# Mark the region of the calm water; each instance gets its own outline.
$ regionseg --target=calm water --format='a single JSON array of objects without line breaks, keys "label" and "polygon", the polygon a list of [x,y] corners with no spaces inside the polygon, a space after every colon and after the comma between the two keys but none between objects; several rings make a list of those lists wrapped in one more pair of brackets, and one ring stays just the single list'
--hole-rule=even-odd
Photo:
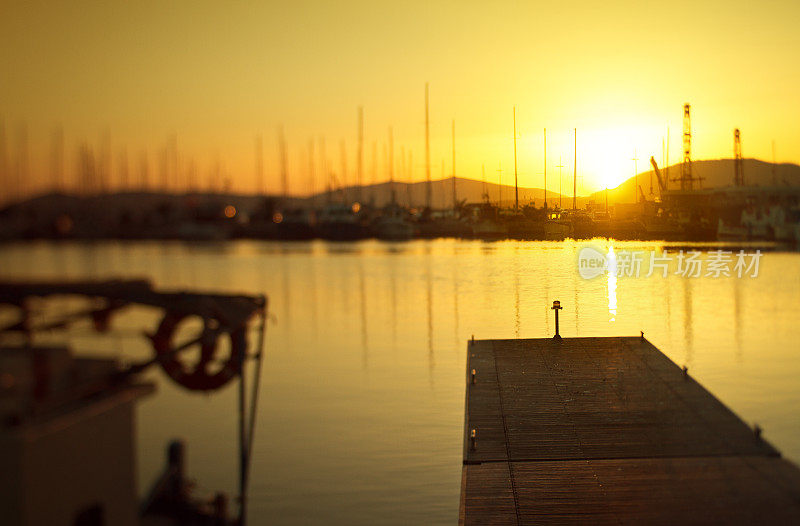
[{"label": "calm water", "polygon": [[[759,422],[766,437],[791,459],[800,460],[800,337],[800,254],[773,252],[763,255],[758,278],[606,277],[584,280],[577,273],[577,253],[586,243],[503,242],[491,243],[444,240],[389,244],[370,241],[350,244],[241,242],[209,245],[163,244],[41,244],[5,245],[0,252],[0,273],[5,277],[149,277],[158,287],[204,289],[269,295],[271,313],[252,472],[250,521],[254,524],[439,524],[451,524],[456,521],[460,484],[466,342],[470,338],[544,337],[553,334],[552,299],[562,301],[561,332],[564,336],[635,335],[640,331],[678,364],[688,364],[689,372],[749,423]],[[147,375],[158,383],[158,393],[138,406],[139,486],[145,489],[163,466],[163,447],[174,436],[188,439],[189,470],[200,490],[236,492],[236,401],[234,384],[209,396],[182,391],[155,369]],[[132,331],[153,327],[156,319],[151,312],[135,310],[119,319],[120,334],[89,340],[79,328],[69,336],[75,348],[131,360],[149,356],[149,347]],[[613,251],[662,249],[663,244],[613,243]],[[608,241],[594,244],[607,252]]]}]

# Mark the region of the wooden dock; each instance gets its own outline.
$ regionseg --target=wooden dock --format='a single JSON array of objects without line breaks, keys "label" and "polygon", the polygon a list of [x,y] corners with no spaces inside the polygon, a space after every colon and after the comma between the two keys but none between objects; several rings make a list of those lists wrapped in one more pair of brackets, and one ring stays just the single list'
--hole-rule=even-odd
[{"label": "wooden dock", "polygon": [[645,339],[636,337],[472,341],[468,345],[466,402],[460,524],[607,523],[680,524],[693,523],[800,524],[800,471],[704,388]]}]

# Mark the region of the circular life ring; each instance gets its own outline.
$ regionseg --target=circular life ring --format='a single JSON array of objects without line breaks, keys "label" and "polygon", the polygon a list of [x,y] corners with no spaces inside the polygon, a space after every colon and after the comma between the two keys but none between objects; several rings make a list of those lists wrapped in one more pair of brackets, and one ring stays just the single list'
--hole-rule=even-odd
[{"label": "circular life ring", "polygon": [[245,327],[241,327],[229,332],[224,333],[229,338],[231,347],[230,354],[219,371],[212,373],[208,373],[208,366],[216,357],[219,339],[219,335],[208,328],[210,323],[206,322],[200,340],[200,359],[190,370],[177,358],[181,351],[173,352],[173,344],[172,340],[177,326],[189,315],[172,312],[167,312],[158,327],[155,334],[151,336],[152,344],[162,368],[177,383],[191,390],[206,391],[218,389],[226,384],[240,373],[240,365],[247,347]]}]

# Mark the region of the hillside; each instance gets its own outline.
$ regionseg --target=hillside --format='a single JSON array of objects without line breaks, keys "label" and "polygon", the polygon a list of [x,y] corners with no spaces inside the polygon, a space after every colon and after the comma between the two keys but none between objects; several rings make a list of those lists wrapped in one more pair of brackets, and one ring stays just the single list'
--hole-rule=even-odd
[{"label": "hillside", "polygon": [[[775,185],[800,186],[800,166],[788,163],[775,165],[775,174],[773,178],[773,164],[755,159],[743,159],[743,165],[745,184],[749,186],[771,186]],[[702,177],[701,188],[718,188],[732,185],[734,177],[734,159],[717,159],[715,160],[699,160],[692,163],[694,177]],[[608,190],[609,203],[628,203],[635,202],[635,178],[631,177],[615,188]],[[650,171],[641,172],[638,176],[638,183],[645,195],[650,199],[650,182],[652,177],[653,194],[658,196],[658,185],[654,172]],[[679,189],[679,182],[671,181],[680,175],[681,164],[670,165],[669,174],[669,189]],[[591,198],[597,202],[605,202],[605,191],[600,191],[592,194]],[[663,175],[665,170],[661,169]]]},{"label": "hillside", "polygon": [[[384,183],[361,187],[360,194],[358,187],[350,187],[334,192],[330,199],[337,200],[344,196],[353,201],[360,199],[366,203],[373,203],[378,207],[390,202],[393,188],[396,201],[405,206],[424,206],[426,202],[426,182],[408,183],[402,182]],[[514,186],[501,185],[494,183],[484,183],[473,179],[456,178],[456,188],[457,200],[471,203],[483,201],[486,192],[490,201],[496,204],[500,199],[505,206],[514,205]],[[431,181],[432,207],[437,208],[450,208],[453,203],[453,178]],[[542,206],[544,196],[542,188],[532,188],[520,187],[518,191],[520,206],[533,202],[537,206]],[[547,197],[549,205],[558,201],[558,193],[549,191]],[[318,194],[315,199],[320,202],[328,199],[329,193]],[[579,205],[587,199],[579,197]],[[563,197],[566,207],[567,196]],[[568,200],[571,204],[571,195]]]},{"label": "hillside", "polygon": [[[332,200],[340,199],[345,194],[349,200],[357,200],[359,195],[364,202],[372,202],[380,207],[390,201],[393,186],[397,202],[404,205],[420,206],[425,204],[425,182],[412,183],[396,182],[392,185],[388,182],[375,185],[362,186],[360,195],[357,187],[349,187],[334,193]],[[472,202],[482,202],[484,193],[488,193],[491,202],[496,203],[502,198],[503,206],[511,206],[514,202],[514,187],[461,178],[456,178],[457,199]],[[731,185],[733,181],[733,159],[717,159],[713,160],[699,160],[692,163],[694,175],[703,178],[702,188],[716,188]],[[773,185],[772,164],[755,159],[744,159],[743,164],[746,185],[766,186]],[[444,208],[452,206],[452,178],[432,181],[432,200],[434,208]],[[775,182],[779,185],[800,186],[800,166],[787,163],[775,165]],[[632,177],[608,192],[609,203],[635,202],[635,178]],[[519,187],[519,205],[533,203],[540,208],[543,203],[543,190],[538,188]],[[652,176],[653,194],[658,196],[658,182],[651,170],[639,173],[639,186],[650,199],[650,181]],[[600,191],[587,196],[577,196],[579,209],[591,201],[605,203],[605,191]],[[567,186],[572,182],[566,179],[562,203],[565,208],[571,207],[572,197]],[[672,180],[680,175],[680,164],[670,165],[669,176]],[[547,198],[550,205],[558,203],[558,192],[548,191]],[[316,199],[320,202],[328,198],[328,194],[319,194]],[[670,181],[670,188],[677,188],[679,183]]]}]

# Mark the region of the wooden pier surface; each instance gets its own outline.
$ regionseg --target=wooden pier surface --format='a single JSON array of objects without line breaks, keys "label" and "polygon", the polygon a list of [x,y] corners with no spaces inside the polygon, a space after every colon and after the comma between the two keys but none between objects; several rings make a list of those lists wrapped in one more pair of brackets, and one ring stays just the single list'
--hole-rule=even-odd
[{"label": "wooden pier surface", "polygon": [[705,389],[646,340],[636,337],[588,338],[473,341],[468,346],[466,404],[460,524],[516,524],[584,522],[609,524],[632,523],[684,524],[689,523],[800,523],[800,471]]}]

